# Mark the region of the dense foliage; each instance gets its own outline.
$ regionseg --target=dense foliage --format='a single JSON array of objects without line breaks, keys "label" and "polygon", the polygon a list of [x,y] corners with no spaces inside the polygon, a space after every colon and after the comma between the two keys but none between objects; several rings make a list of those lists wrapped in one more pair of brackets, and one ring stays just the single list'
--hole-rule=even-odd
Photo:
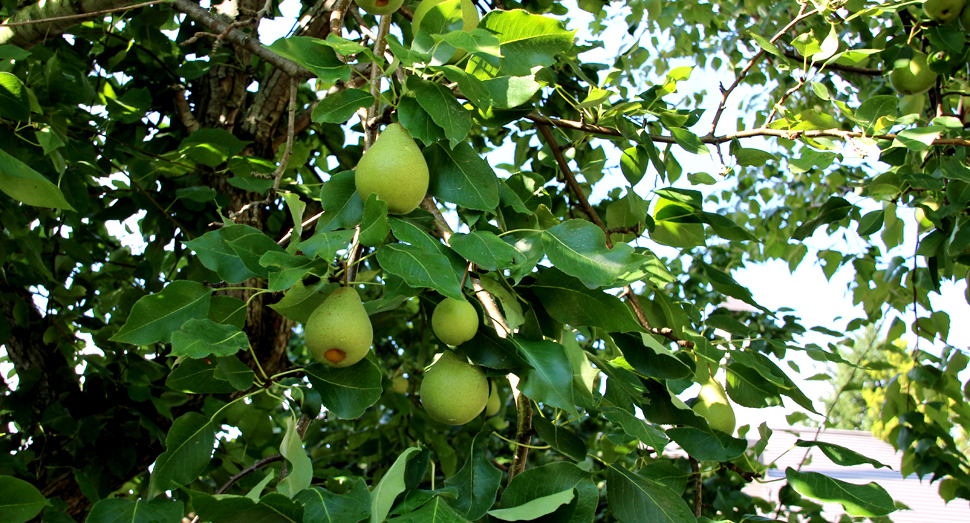
[{"label": "dense foliage", "polygon": [[[944,282],[965,279],[970,265],[970,104],[967,19],[941,22],[915,2],[584,0],[570,9],[550,0],[431,1],[414,28],[415,0],[381,18],[345,0],[304,1],[292,32],[268,46],[258,43],[260,25],[279,13],[273,1],[228,0],[211,8],[186,0],[138,4],[124,0],[2,2],[0,35],[0,339],[13,370],[0,383],[0,522],[176,522],[187,516],[210,522],[611,521],[807,520],[819,515],[821,501],[839,503],[849,516],[879,518],[897,509],[885,490],[788,468],[781,500],[754,499],[740,491],[771,465],[758,459],[772,433],[765,424],[723,433],[683,402],[714,375],[735,404],[759,409],[785,403],[821,415],[792,378],[800,355],[859,372],[899,370],[880,379],[882,435],[904,453],[898,469],[936,483],[944,500],[970,500],[970,464],[954,437],[970,425],[967,347],[946,346],[951,317],[928,301]],[[849,329],[884,324],[891,357],[843,358],[836,345],[801,344],[799,319],[763,307],[730,274],[736,268],[772,259],[854,272],[852,299],[866,311]],[[353,169],[382,128],[399,122],[418,143],[430,171],[429,195],[409,214],[389,214],[385,200],[358,196]],[[482,368],[500,394],[499,414],[452,427],[428,417],[417,394],[426,367],[445,349]],[[334,368],[312,359],[302,329],[312,311],[342,284],[356,287],[373,327],[373,350],[352,367]],[[473,339],[449,349],[432,331],[431,312],[444,298],[469,299],[482,319]],[[845,249],[812,250],[805,242],[817,233],[846,238]],[[821,448],[843,466],[868,462],[850,449]],[[918,227],[918,248],[904,257],[891,250]],[[904,91],[925,80],[929,91],[902,97],[889,80]],[[924,339],[904,350],[890,342],[905,336]],[[582,20],[592,41],[577,39],[576,20]],[[732,79],[720,87],[709,80],[714,70]]]}]

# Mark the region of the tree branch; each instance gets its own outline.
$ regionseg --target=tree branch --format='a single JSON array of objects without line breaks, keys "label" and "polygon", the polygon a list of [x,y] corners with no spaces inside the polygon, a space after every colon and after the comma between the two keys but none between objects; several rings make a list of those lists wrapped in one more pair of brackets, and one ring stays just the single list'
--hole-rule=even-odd
[{"label": "tree branch", "polygon": [[52,0],[33,4],[20,10],[0,25],[0,45],[11,44],[27,49],[52,36],[57,36],[84,19],[167,2],[163,0],[131,4],[131,0]]},{"label": "tree branch", "polygon": [[702,516],[703,504],[702,498],[703,494],[703,484],[700,473],[698,461],[694,457],[689,457],[690,464],[694,483],[694,515],[698,518]]},{"label": "tree branch", "polygon": [[520,392],[518,385],[518,377],[512,373],[508,375],[516,403],[517,413],[517,417],[516,448],[514,452],[513,460],[508,470],[508,479],[510,483],[514,477],[525,470],[533,430],[532,421],[533,411],[530,399]]},{"label": "tree branch", "polygon": [[247,50],[292,77],[301,78],[315,78],[315,74],[302,66],[269,50],[260,43],[256,38],[237,29],[232,29],[229,24],[189,0],[174,0],[173,4],[175,8],[201,23],[217,34],[222,34],[226,32],[227,28],[231,29],[226,34],[226,40]]}]

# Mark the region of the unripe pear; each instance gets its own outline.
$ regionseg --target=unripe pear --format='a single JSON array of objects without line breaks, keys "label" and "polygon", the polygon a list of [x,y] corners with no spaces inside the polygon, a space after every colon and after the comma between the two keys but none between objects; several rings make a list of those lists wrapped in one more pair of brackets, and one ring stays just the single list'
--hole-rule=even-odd
[{"label": "unripe pear", "polygon": [[446,298],[436,306],[432,315],[432,328],[436,336],[443,342],[449,345],[457,346],[473,338],[477,332],[479,324],[479,316],[473,305],[466,300],[459,300],[451,298]]},{"label": "unripe pear", "polygon": [[947,23],[960,17],[961,11],[965,5],[965,0],[926,0],[923,4],[923,10],[927,17],[933,20],[943,23]]},{"label": "unripe pear", "polygon": [[399,394],[403,394],[407,393],[409,385],[408,378],[401,376],[397,376],[392,379],[390,389],[391,391]]},{"label": "unripe pear", "polygon": [[502,405],[502,401],[498,393],[498,385],[493,380],[490,384],[490,388],[491,388],[487,402],[485,411],[487,418],[496,415],[501,409]]},{"label": "unripe pear", "polygon": [[335,367],[348,367],[358,362],[365,357],[373,342],[373,329],[369,316],[364,308],[357,290],[351,287],[342,287],[337,289],[319,306],[311,314],[305,325],[304,336],[306,345],[316,361]]},{"label": "unripe pear", "polygon": [[405,0],[355,0],[356,5],[371,15],[388,15],[397,11],[403,4]]},{"label": "unripe pear", "polygon": [[736,416],[724,389],[720,383],[712,378],[703,384],[693,408],[694,412],[706,419],[712,428],[733,435],[736,423]]},{"label": "unripe pear", "polygon": [[901,58],[896,60],[890,76],[891,85],[899,92],[908,95],[914,95],[922,93],[928,90],[935,84],[938,75],[930,69],[927,63],[927,57],[924,53],[914,50],[912,58]]},{"label": "unripe pear", "polygon": [[426,372],[420,387],[421,403],[430,417],[440,422],[453,425],[462,425],[474,419],[485,409],[489,394],[487,380],[482,370],[477,366],[469,364],[450,350],[446,350]]},{"label": "unripe pear", "polygon": [[364,202],[370,194],[375,193],[379,199],[387,203],[389,213],[406,214],[418,207],[427,193],[429,182],[429,170],[425,158],[409,133],[399,124],[395,123],[387,126],[374,143],[362,156],[356,168],[355,180],[357,191]]}]

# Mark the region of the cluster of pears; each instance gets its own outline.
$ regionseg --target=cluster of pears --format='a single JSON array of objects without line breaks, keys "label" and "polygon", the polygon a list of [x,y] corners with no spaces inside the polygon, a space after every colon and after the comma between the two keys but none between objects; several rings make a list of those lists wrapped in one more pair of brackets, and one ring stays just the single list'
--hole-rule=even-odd
[{"label": "cluster of pears", "polygon": [[429,172],[428,165],[418,146],[406,129],[397,122],[387,126],[374,143],[362,156],[356,168],[355,179],[357,192],[365,202],[370,194],[376,194],[379,199],[387,203],[389,213],[406,214],[417,208],[427,193],[429,182]]},{"label": "cluster of pears", "polygon": [[696,401],[692,407],[693,411],[707,420],[711,428],[733,435],[736,424],[736,416],[730,402],[722,385],[708,374],[701,384],[702,386]]},{"label": "cluster of pears", "polygon": [[[897,91],[909,97],[919,95],[928,90],[936,83],[938,75],[930,69],[927,63],[927,56],[919,50],[913,50],[911,58],[906,53],[895,61],[890,77],[891,84]],[[922,9],[927,19],[942,24],[947,24],[958,19],[964,31],[970,31],[970,4],[965,0],[926,0],[923,4]],[[909,108],[905,109],[901,108],[902,114],[911,114],[917,112]],[[918,103],[909,99],[908,104]]]},{"label": "cluster of pears", "polygon": [[[421,402],[429,416],[440,422],[453,425],[462,425],[477,417],[491,402],[498,403],[498,397],[495,392],[495,401],[491,400],[488,381],[480,367],[471,364],[447,348],[426,372],[420,387]],[[445,297],[434,309],[431,322],[434,333],[444,343],[455,346],[465,343],[476,335],[479,324],[478,312],[469,301]]]},{"label": "cluster of pears", "polygon": [[315,360],[334,367],[348,367],[362,360],[367,354],[373,342],[373,326],[356,289],[352,287],[340,287],[331,293],[324,302],[311,313],[304,327],[305,345]]}]

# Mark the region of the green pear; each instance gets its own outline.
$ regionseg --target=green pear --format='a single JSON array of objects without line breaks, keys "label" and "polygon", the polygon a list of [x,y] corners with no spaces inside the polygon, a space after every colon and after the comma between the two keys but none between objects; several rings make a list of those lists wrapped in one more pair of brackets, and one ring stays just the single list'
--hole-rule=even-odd
[{"label": "green pear", "polygon": [[926,0],[923,4],[923,10],[927,17],[941,23],[947,23],[952,21],[961,16],[961,12],[965,5],[965,0]]},{"label": "green pear", "polygon": [[311,314],[305,325],[304,332],[305,343],[314,358],[321,363],[335,367],[348,367],[358,362],[365,357],[373,342],[373,329],[369,316],[364,308],[357,290],[351,287],[342,287],[337,289],[319,306]]},{"label": "green pear", "polygon": [[446,350],[431,366],[425,373],[420,389],[421,403],[430,417],[440,422],[453,425],[462,425],[477,417],[485,409],[489,395],[488,382],[483,372],[479,367],[468,363],[450,350]]},{"label": "green pear", "polygon": [[490,391],[485,411],[487,418],[496,415],[501,409],[502,405],[502,401],[498,393],[498,384],[492,380],[490,383]]},{"label": "green pear", "polygon": [[936,82],[938,75],[929,68],[926,55],[919,51],[914,50],[912,58],[900,58],[895,61],[894,67],[890,75],[891,84],[897,91],[906,95],[913,95],[920,94],[930,89]]},{"label": "green pear", "polygon": [[354,0],[358,7],[373,15],[388,15],[397,11],[403,4],[405,0]]},{"label": "green pear", "polygon": [[432,328],[436,336],[443,342],[449,345],[457,346],[471,339],[476,335],[479,324],[479,316],[473,305],[466,300],[459,300],[451,298],[446,298],[436,306],[432,315]]},{"label": "green pear", "polygon": [[692,408],[694,412],[706,419],[712,428],[733,435],[736,423],[736,417],[722,384],[710,377],[702,386],[697,399]]},{"label": "green pear", "polygon": [[388,389],[394,392],[400,394],[404,394],[408,391],[409,385],[409,381],[407,377],[401,376],[397,376],[392,379],[390,388]]},{"label": "green pear", "polygon": [[387,203],[389,213],[406,214],[418,207],[427,193],[429,181],[429,171],[427,163],[419,148],[409,133],[398,122],[389,125],[368,150],[363,154],[356,168],[355,180],[357,191],[364,202],[370,194],[375,193],[379,199]]}]

